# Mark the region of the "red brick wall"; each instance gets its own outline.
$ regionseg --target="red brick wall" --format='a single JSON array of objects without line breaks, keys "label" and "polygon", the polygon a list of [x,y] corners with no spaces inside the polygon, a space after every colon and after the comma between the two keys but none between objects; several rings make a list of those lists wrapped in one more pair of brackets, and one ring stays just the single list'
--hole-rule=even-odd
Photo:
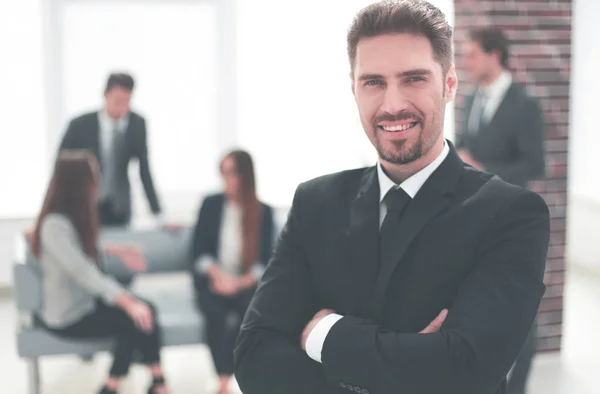
[{"label": "red brick wall", "polygon": [[460,123],[463,98],[472,88],[464,72],[462,43],[468,39],[469,28],[484,26],[494,26],[503,30],[511,41],[511,54],[510,67],[516,80],[527,86],[531,93],[539,98],[546,117],[547,179],[536,183],[534,189],[543,195],[551,209],[551,241],[548,255],[545,279],[547,290],[540,309],[538,351],[560,351],[562,332],[565,239],[568,135],[569,131],[569,82],[571,51],[571,0],[455,0],[455,40],[456,62],[460,82],[456,103],[457,130],[462,129]]}]

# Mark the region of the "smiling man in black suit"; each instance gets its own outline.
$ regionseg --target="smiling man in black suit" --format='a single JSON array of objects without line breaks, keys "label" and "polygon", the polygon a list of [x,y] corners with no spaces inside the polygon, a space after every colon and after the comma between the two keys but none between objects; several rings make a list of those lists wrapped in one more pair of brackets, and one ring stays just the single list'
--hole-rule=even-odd
[{"label": "smiling man in black suit", "polygon": [[506,392],[506,377],[529,332],[545,289],[543,278],[549,238],[549,211],[543,199],[537,194],[477,170],[461,161],[453,145],[443,137],[443,122],[446,104],[452,101],[458,84],[452,60],[452,32],[442,12],[423,0],[384,1],[361,10],[347,35],[353,92],[365,132],[378,152],[379,162],[373,167],[346,171],[305,182],[298,187],[285,228],[244,319],[235,352],[235,373],[244,394],[326,394],[351,392],[366,394],[498,394]]}]

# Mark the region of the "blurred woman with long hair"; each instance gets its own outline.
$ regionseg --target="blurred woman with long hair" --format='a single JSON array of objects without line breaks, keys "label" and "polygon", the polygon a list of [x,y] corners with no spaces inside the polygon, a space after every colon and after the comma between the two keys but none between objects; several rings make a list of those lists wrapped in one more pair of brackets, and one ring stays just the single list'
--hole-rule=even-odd
[{"label": "blurred woman with long hair", "polygon": [[191,250],[191,259],[197,302],[206,319],[208,343],[220,381],[219,394],[228,393],[228,387],[233,371],[233,349],[242,319],[254,292],[257,282],[270,258],[274,245],[274,225],[272,208],[258,200],[256,193],[256,185],[253,161],[249,153],[241,150],[234,150],[225,156],[220,163],[220,171],[224,186],[224,192],[206,197],[202,202],[194,232]]},{"label": "blurred woman with long hair", "polygon": [[[44,297],[42,310],[37,318],[40,324],[57,335],[68,338],[115,338],[114,361],[100,394],[112,394],[117,392],[120,379],[127,374],[135,351],[139,352],[143,363],[148,364],[154,380],[148,394],[167,394],[160,362],[160,331],[153,306],[133,296],[116,281],[102,272],[102,253],[97,246],[99,231],[97,205],[99,194],[97,162],[91,154],[85,151],[63,151],[57,160],[52,178],[31,241],[32,251],[39,260],[42,272]],[[112,253],[117,253],[128,266],[140,266],[141,254],[132,249],[113,249]]]}]

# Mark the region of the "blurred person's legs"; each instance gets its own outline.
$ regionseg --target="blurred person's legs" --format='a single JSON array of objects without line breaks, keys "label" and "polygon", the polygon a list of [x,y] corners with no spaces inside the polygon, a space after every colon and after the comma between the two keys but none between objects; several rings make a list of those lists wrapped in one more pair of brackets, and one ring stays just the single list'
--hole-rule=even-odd
[{"label": "blurred person's legs", "polygon": [[234,372],[234,365],[233,352],[236,339],[239,332],[242,319],[254,293],[254,289],[249,289],[231,297],[218,295],[212,292],[207,281],[199,281],[196,286],[197,296],[197,303],[205,317],[207,334],[207,341],[220,382],[219,394],[228,393],[228,387]]},{"label": "blurred person's legs", "polygon": [[509,376],[507,394],[525,394],[527,391],[527,384],[532,362],[536,352],[537,346],[537,323],[534,322],[533,326],[519,355],[515,363]]},{"label": "blurred person's legs", "polygon": [[151,394],[160,394],[165,393],[163,373],[160,364],[160,327],[156,317],[156,310],[152,304],[145,301],[152,310],[154,317],[154,324],[152,332],[146,332],[138,328],[128,314],[119,308],[99,302],[95,311],[81,320],[67,327],[60,329],[50,329],[58,335],[70,338],[115,338],[115,345],[113,352],[113,362],[107,379],[101,393],[109,394],[117,391],[121,377],[126,376],[133,361],[134,352],[140,353],[140,362],[148,366],[156,384]]}]

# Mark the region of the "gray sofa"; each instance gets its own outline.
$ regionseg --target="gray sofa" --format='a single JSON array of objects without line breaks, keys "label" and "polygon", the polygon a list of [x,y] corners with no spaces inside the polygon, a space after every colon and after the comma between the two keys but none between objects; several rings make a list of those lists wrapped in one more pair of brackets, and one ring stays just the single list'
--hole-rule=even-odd
[{"label": "gray sofa", "polygon": [[[16,337],[17,351],[20,357],[28,361],[29,389],[30,394],[40,394],[40,357],[70,354],[86,357],[97,352],[111,350],[111,341],[82,341],[68,340],[58,337],[35,325],[33,316],[43,305],[39,263],[29,252],[24,239],[19,239],[20,251],[14,263],[14,287],[16,304],[19,315]],[[105,230],[101,237],[101,243],[120,242],[132,242],[141,246],[147,261],[149,273],[171,272],[187,270],[187,254],[191,230],[186,228],[178,231],[153,230],[145,231],[132,231],[115,229]],[[205,343],[203,318],[196,308],[190,289],[170,288],[150,294],[144,294],[145,298],[155,303],[158,313],[158,318],[163,329],[163,346],[187,345]],[[108,273],[117,277],[127,277],[133,275],[117,258],[109,258],[105,266]]]},{"label": "gray sofa", "polygon": [[[15,300],[19,316],[17,331],[17,352],[28,364],[29,394],[40,394],[40,358],[55,355],[79,355],[87,358],[97,352],[111,350],[111,341],[76,341],[62,339],[35,325],[32,317],[43,304],[39,263],[30,253],[24,237],[19,237],[17,241],[19,245],[13,267]],[[123,229],[104,229],[101,235],[101,243],[130,242],[141,246],[148,265],[147,274],[156,274],[189,270],[187,256],[191,239],[191,228],[186,228],[177,231],[155,230],[135,231]],[[158,318],[163,329],[163,346],[171,346],[206,343],[203,317],[196,308],[192,293],[189,288],[170,288],[165,291],[159,290],[142,296],[157,305]],[[119,278],[131,277],[132,273],[116,258],[109,258],[105,266],[107,273]],[[286,220],[289,211],[288,207],[275,208],[276,231],[274,235],[275,239],[279,237],[279,232]]]}]

